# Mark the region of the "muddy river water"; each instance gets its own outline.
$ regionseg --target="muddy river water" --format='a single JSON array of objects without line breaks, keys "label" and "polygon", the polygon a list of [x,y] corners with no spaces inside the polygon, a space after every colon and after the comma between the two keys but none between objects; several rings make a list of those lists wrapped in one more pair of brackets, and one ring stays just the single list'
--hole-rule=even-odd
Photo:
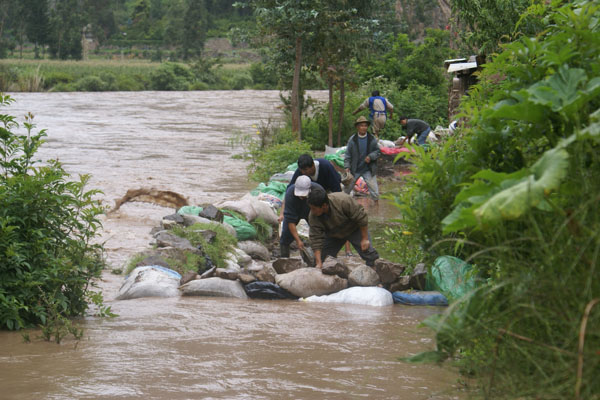
[{"label": "muddy river water", "polygon": [[[124,278],[106,271],[100,283],[106,302],[119,317],[108,319],[88,317],[81,321],[86,333],[81,341],[67,340],[59,345],[36,339],[36,331],[29,332],[33,343],[24,343],[20,332],[0,332],[0,399],[357,399],[464,399],[456,384],[458,375],[445,367],[406,364],[396,359],[434,348],[431,332],[418,323],[441,310],[433,307],[374,307],[286,301],[242,301],[195,297],[162,299],[150,298],[120,301],[113,299]],[[196,204],[239,198],[257,185],[246,177],[246,162],[230,157],[241,150],[230,145],[228,139],[237,134],[253,134],[259,121],[281,118],[279,93],[275,91],[204,92],[16,93],[16,103],[1,111],[19,118],[31,111],[38,129],[47,129],[47,141],[38,153],[40,159],[58,158],[70,174],[91,174],[89,187],[103,190],[102,199],[109,207],[129,189],[150,187],[180,193]],[[120,269],[131,255],[150,246],[150,229],[173,210],[151,204],[125,203],[118,211],[102,218],[103,228],[100,240],[106,245],[108,263]],[[327,93],[315,92],[310,95],[324,100]]]}]

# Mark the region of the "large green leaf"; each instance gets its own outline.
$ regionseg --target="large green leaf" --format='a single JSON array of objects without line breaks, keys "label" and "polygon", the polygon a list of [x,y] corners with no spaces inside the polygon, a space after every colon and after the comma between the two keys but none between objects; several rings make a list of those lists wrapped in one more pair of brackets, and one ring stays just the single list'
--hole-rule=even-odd
[{"label": "large green leaf", "polygon": [[548,151],[530,168],[531,174],[520,180],[513,181],[511,185],[493,196],[474,211],[475,216],[484,224],[491,223],[503,219],[514,219],[521,216],[532,208],[541,204],[550,192],[557,189],[567,173],[569,153],[563,149],[553,149]]}]

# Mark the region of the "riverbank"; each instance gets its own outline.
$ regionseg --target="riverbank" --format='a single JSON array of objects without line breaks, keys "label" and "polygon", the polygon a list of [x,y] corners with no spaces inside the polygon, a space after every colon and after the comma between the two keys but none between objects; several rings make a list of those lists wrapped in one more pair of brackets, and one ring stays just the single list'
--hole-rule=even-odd
[{"label": "riverbank", "polygon": [[154,62],[147,60],[118,60],[62,61],[55,60],[1,59],[0,64],[0,92],[30,92],[121,91],[172,90],[237,90],[258,88],[263,89],[272,89],[276,87],[266,87],[265,82],[256,82],[258,76],[251,73],[251,64],[218,64],[216,60],[187,64],[175,62]]}]

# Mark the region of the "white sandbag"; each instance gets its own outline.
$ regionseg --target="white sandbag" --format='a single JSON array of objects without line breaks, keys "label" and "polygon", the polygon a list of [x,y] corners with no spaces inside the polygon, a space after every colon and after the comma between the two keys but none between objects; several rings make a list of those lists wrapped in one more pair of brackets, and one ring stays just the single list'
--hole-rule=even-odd
[{"label": "white sandbag", "polygon": [[261,217],[264,221],[273,226],[278,224],[278,215],[270,205],[266,202],[259,200],[255,197],[250,194],[247,194],[240,200],[245,201],[249,201],[254,210],[256,217],[248,221],[252,221],[257,218]]},{"label": "white sandbag", "polygon": [[394,304],[393,296],[388,290],[378,287],[350,287],[352,288],[345,289],[333,294],[322,296],[311,296],[302,300],[309,302],[339,303],[374,306],[388,306]]},{"label": "white sandbag", "polygon": [[258,259],[264,261],[270,261],[270,253],[268,249],[263,245],[259,242],[246,240],[248,241],[238,241],[237,247],[254,259]]},{"label": "white sandbag", "polygon": [[345,146],[341,147],[331,147],[327,145],[325,145],[325,151],[324,155],[338,154],[336,153]]},{"label": "white sandbag", "polygon": [[236,201],[227,201],[217,204],[216,207],[220,209],[232,210],[241,214],[245,217],[247,221],[252,221],[258,216],[252,204],[252,199],[248,198],[244,198]]},{"label": "white sandbag", "polygon": [[324,275],[321,270],[316,268],[301,268],[285,274],[279,274],[275,276],[275,283],[284,289],[298,297],[307,297],[315,295],[319,296],[334,293],[346,288],[348,284],[346,279],[341,278],[335,275]]},{"label": "white sandbag", "polygon": [[248,298],[243,288],[242,284],[238,281],[227,280],[222,278],[212,277],[212,278],[193,280],[183,285],[179,288],[183,296],[196,296],[219,297],[223,297],[244,299]]},{"label": "white sandbag", "polygon": [[142,266],[134,269],[125,279],[116,297],[117,300],[122,300],[139,298],[144,297],[174,297],[179,296],[178,288],[181,277],[181,275],[175,271],[159,266]]},{"label": "white sandbag", "polygon": [[393,148],[395,147],[395,143],[393,141],[381,139],[378,142],[379,147]]}]

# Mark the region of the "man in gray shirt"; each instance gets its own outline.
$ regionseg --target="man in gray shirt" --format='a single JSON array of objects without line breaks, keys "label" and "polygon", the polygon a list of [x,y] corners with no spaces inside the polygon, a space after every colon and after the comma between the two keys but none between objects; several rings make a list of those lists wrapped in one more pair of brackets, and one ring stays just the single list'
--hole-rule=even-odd
[{"label": "man in gray shirt", "polygon": [[406,137],[396,142],[396,145],[402,146],[407,139],[409,145],[412,138],[416,133],[417,137],[417,143],[421,145],[425,144],[428,135],[431,130],[430,126],[425,122],[419,119],[409,119],[406,117],[400,117],[399,122],[400,120],[401,125],[405,127],[406,131]]}]

